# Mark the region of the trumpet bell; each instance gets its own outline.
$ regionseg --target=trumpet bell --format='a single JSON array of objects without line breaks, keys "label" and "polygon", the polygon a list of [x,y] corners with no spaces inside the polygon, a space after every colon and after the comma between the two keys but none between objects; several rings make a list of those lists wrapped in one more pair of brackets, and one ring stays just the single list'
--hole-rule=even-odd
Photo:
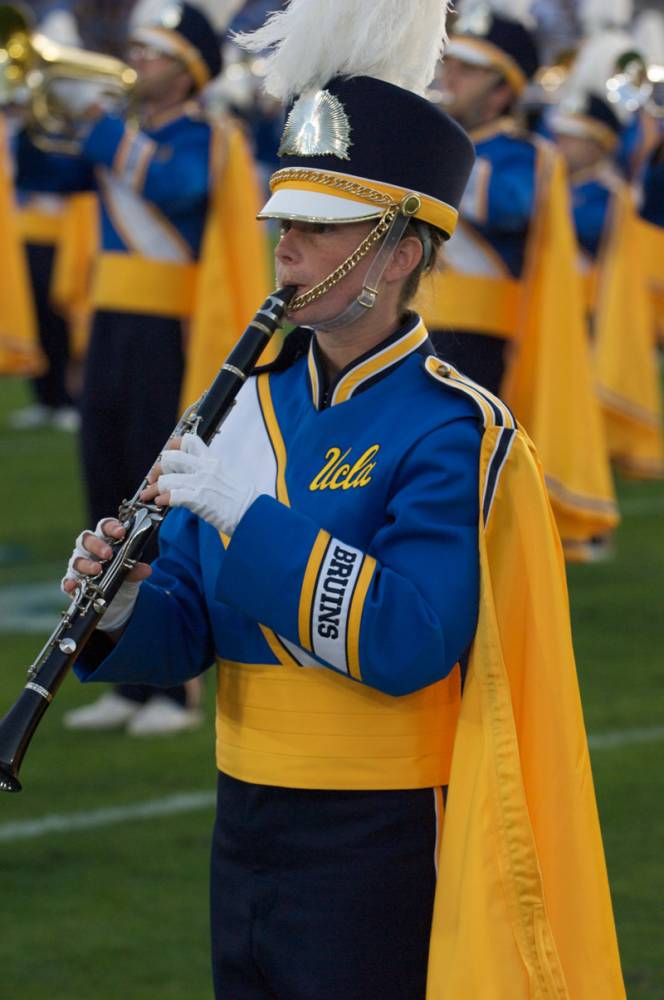
[{"label": "trumpet bell", "polygon": [[77,153],[88,127],[86,116],[91,106],[101,106],[103,110],[118,113],[126,111],[134,91],[137,76],[134,70],[117,58],[73,47],[60,45],[31,30],[30,22],[20,9],[11,5],[0,5],[0,106],[13,103],[27,105],[29,109],[29,128],[35,142],[40,147],[51,151]]}]

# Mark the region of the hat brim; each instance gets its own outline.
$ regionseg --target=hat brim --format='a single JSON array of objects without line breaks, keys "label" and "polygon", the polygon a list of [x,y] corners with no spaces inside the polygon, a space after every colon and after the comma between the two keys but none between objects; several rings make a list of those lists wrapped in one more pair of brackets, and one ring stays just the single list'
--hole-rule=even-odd
[{"label": "hat brim", "polygon": [[461,34],[451,37],[446,47],[445,55],[474,66],[494,69],[502,74],[507,82],[518,95],[525,89],[528,81],[524,72],[510,55],[486,39]]},{"label": "hat brim", "polygon": [[618,144],[619,136],[603,123],[589,116],[565,114],[561,111],[551,116],[548,123],[552,132],[556,135],[595,141],[608,151],[613,151]]},{"label": "hat brim", "polygon": [[258,214],[258,219],[281,219],[317,223],[329,223],[336,224],[351,223],[379,218],[385,210],[379,206],[374,207],[366,203],[325,193],[290,189],[281,189],[275,191]]}]

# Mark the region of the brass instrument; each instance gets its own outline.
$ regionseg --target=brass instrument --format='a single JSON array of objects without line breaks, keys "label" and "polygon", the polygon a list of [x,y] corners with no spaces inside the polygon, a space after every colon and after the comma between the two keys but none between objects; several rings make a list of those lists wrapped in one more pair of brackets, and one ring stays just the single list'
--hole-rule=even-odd
[{"label": "brass instrument", "polygon": [[26,106],[28,111],[28,128],[36,145],[45,150],[76,154],[86,133],[86,110],[94,104],[121,113],[127,109],[137,78],[135,71],[120,60],[110,56],[56,43],[33,31],[30,16],[20,6],[0,5],[0,107],[11,105]]},{"label": "brass instrument", "polygon": [[629,114],[634,114],[643,108],[647,107],[652,97],[653,88],[648,76],[648,68],[642,55],[636,51],[626,51],[616,62],[612,76],[606,81],[606,95],[608,100],[617,110]]}]

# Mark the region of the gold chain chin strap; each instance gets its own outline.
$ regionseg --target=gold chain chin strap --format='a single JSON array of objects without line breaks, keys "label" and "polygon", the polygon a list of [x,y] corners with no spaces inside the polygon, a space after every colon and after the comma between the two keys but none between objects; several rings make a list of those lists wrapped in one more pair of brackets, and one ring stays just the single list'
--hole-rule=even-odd
[{"label": "gold chain chin strap", "polygon": [[352,254],[347,257],[333,272],[307,292],[292,299],[289,305],[289,312],[300,310],[324,295],[352,270],[367,253],[374,244],[380,240],[387,231],[399,210],[399,206],[394,204],[386,210],[377,223]]},{"label": "gold chain chin strap", "polygon": [[361,184],[351,179],[306,168],[292,168],[283,168],[274,173],[270,180],[270,186],[272,190],[281,182],[310,182],[330,187],[363,200],[383,206],[387,208],[395,204],[393,199],[388,195]]}]

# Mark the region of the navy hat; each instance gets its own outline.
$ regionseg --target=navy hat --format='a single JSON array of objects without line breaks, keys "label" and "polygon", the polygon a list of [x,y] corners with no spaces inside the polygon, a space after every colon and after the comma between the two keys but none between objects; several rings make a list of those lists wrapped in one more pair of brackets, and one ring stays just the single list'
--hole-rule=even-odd
[{"label": "navy hat", "polygon": [[548,123],[552,131],[559,135],[565,135],[597,140],[608,152],[614,150],[618,144],[621,131],[621,123],[607,101],[594,94],[586,93],[567,97],[559,106],[552,115]]},{"label": "navy hat", "polygon": [[489,7],[482,6],[473,8],[471,13],[458,18],[446,50],[447,55],[469,64],[493,68],[501,73],[517,95],[523,92],[539,66],[539,57],[534,35],[522,22],[496,14]]},{"label": "navy hat", "polygon": [[279,149],[280,169],[270,178],[271,197],[258,217],[340,223],[380,218],[389,207],[413,196],[418,200],[409,202],[408,214],[439,229],[448,238],[455,229],[461,198],[474,162],[474,147],[465,132],[454,120],[427,99],[401,87],[367,76],[348,78],[335,77],[322,88],[302,94],[291,105]]},{"label": "navy hat", "polygon": [[181,60],[186,66],[199,90],[220,73],[222,64],[219,39],[211,22],[197,7],[185,2],[167,3],[159,14],[150,18],[144,23],[136,23],[131,30],[132,39],[145,43]]}]

